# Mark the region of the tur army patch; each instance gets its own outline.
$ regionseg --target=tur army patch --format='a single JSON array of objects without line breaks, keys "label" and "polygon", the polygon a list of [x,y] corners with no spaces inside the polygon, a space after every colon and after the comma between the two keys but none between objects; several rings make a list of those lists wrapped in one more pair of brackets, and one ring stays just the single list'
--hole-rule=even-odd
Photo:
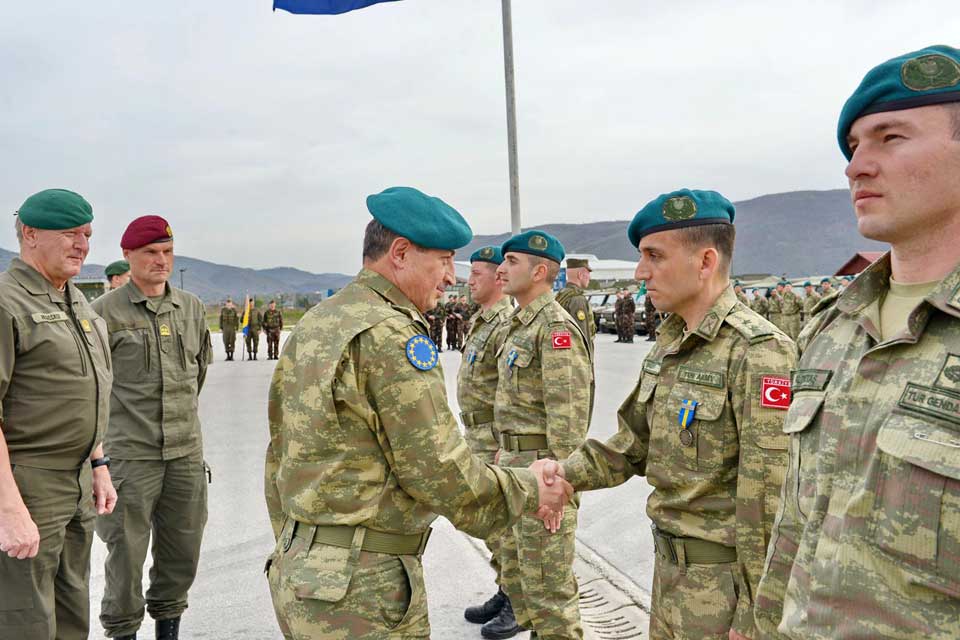
[{"label": "tur army patch", "polygon": [[427,371],[432,369],[438,364],[439,360],[437,347],[429,337],[422,335],[417,335],[408,340],[405,351],[409,362],[416,368],[422,371]]},{"label": "tur army patch", "polygon": [[780,376],[761,376],[761,407],[785,410],[789,409],[791,398],[791,383],[789,378]]},{"label": "tur army patch", "polygon": [[572,346],[572,342],[571,333],[568,331],[554,331],[552,334],[552,349],[570,349]]},{"label": "tur army patch", "polygon": [[722,372],[696,369],[685,365],[681,365],[678,371],[678,381],[709,386],[721,389],[725,388],[725,374]]}]

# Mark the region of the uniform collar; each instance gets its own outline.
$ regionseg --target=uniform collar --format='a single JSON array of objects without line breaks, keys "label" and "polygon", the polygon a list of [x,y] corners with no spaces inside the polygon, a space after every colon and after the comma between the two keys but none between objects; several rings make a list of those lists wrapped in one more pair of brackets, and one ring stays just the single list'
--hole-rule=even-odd
[{"label": "uniform collar", "polygon": [[[868,267],[850,283],[838,297],[837,307],[840,311],[850,314],[860,313],[873,302],[878,299],[888,290],[891,273],[891,259],[889,251]],[[923,299],[931,306],[952,316],[960,318],[960,263],[958,263],[950,274],[941,280],[940,284]]]},{"label": "uniform collar", "polygon": [[[66,303],[65,293],[58,290],[41,274],[34,268],[18,257],[14,257],[9,264],[8,271],[13,278],[27,291],[33,295],[47,295],[51,302],[60,303]],[[84,295],[73,284],[71,280],[66,280],[65,289],[70,287],[70,299],[73,304],[77,304],[79,300],[78,296]]]},{"label": "uniform collar", "polygon": [[[729,283],[707,312],[695,330],[687,335],[697,335],[709,343],[715,339],[724,321],[739,303],[732,285]],[[677,314],[671,314],[661,325],[660,333],[664,338],[664,344],[671,344],[684,337],[685,321]]]},{"label": "uniform collar", "polygon": [[504,310],[510,310],[511,306],[510,297],[505,295],[500,300],[488,309],[482,311],[480,317],[486,322],[490,322]]},{"label": "uniform collar", "polygon": [[577,285],[573,283],[569,282],[567,282],[564,288],[568,288],[578,293],[582,293],[582,289]]},{"label": "uniform collar", "polygon": [[361,285],[370,288],[394,306],[403,309],[426,325],[426,321],[420,311],[398,287],[380,274],[372,270],[364,268],[357,275],[356,282]]},{"label": "uniform collar", "polygon": [[552,291],[547,291],[539,296],[524,308],[518,308],[514,313],[514,317],[518,319],[523,325],[529,325],[542,309],[555,299],[554,295]]},{"label": "uniform collar", "polygon": [[[155,313],[160,313],[168,310],[172,307],[180,308],[181,302],[177,291],[170,286],[169,282],[165,282],[163,298],[157,304],[147,296],[139,289],[131,278],[124,286],[131,302],[135,304],[144,303]],[[156,309],[152,308],[154,304],[158,307]]]}]

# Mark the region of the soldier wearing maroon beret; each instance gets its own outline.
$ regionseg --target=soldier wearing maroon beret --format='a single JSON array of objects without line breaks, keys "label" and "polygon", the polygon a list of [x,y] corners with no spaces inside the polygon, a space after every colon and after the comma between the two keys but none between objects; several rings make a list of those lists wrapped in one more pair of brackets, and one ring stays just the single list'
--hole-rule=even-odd
[{"label": "soldier wearing maroon beret", "polygon": [[104,447],[112,461],[119,502],[113,516],[98,519],[96,530],[107,546],[106,581],[100,619],[108,638],[134,638],[144,618],[144,598],[141,591],[142,573],[148,540],[153,536],[153,565],[145,608],[156,621],[157,639],[177,639],[181,616],[187,605],[187,593],[195,577],[204,527],[207,519],[207,491],[197,399],[213,355],[202,302],[195,296],[173,287],[168,283],[174,264],[174,238],[170,224],[161,216],[149,215],[132,221],[120,239],[124,257],[130,264],[131,281],[97,300],[93,306],[107,323],[114,369],[109,428]]}]

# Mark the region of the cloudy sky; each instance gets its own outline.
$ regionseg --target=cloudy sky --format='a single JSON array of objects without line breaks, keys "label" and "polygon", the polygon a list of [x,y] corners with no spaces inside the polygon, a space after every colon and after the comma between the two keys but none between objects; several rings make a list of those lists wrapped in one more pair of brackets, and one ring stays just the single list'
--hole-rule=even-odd
[{"label": "cloudy sky", "polygon": [[[158,213],[170,219],[181,255],[256,268],[286,265],[313,271],[356,271],[367,195],[393,185],[412,185],[442,197],[466,215],[477,233],[499,233],[510,229],[500,3],[496,0],[403,0],[339,16],[296,16],[271,10],[271,0],[215,0],[172,2],[46,0],[4,3],[0,17],[0,211],[13,212],[28,194],[49,186],[75,189],[92,201],[96,216],[91,261],[106,262],[119,257],[119,238],[127,222],[140,214]],[[844,187],[843,162],[835,141],[835,122],[842,103],[870,67],[894,55],[938,42],[960,46],[960,12],[952,1],[882,1],[778,2],[593,0],[513,0],[518,101],[521,197],[524,225],[628,218],[652,196],[683,186],[718,189],[734,201],[773,192]],[[0,247],[15,250],[12,217],[0,225]]]}]

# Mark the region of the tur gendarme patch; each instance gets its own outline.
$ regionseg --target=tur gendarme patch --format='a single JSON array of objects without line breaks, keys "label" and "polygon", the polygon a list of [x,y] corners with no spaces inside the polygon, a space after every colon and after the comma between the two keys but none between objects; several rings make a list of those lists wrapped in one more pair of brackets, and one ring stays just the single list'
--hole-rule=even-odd
[{"label": "tur gendarme patch", "polygon": [[906,87],[914,91],[926,91],[957,86],[960,82],[960,65],[946,56],[937,54],[930,54],[917,57],[907,61],[901,66],[901,80]]},{"label": "tur gendarme patch", "polygon": [[665,219],[671,221],[678,221],[690,219],[696,216],[697,212],[696,204],[690,197],[684,196],[679,196],[667,199],[664,203],[662,209],[662,214]]}]

